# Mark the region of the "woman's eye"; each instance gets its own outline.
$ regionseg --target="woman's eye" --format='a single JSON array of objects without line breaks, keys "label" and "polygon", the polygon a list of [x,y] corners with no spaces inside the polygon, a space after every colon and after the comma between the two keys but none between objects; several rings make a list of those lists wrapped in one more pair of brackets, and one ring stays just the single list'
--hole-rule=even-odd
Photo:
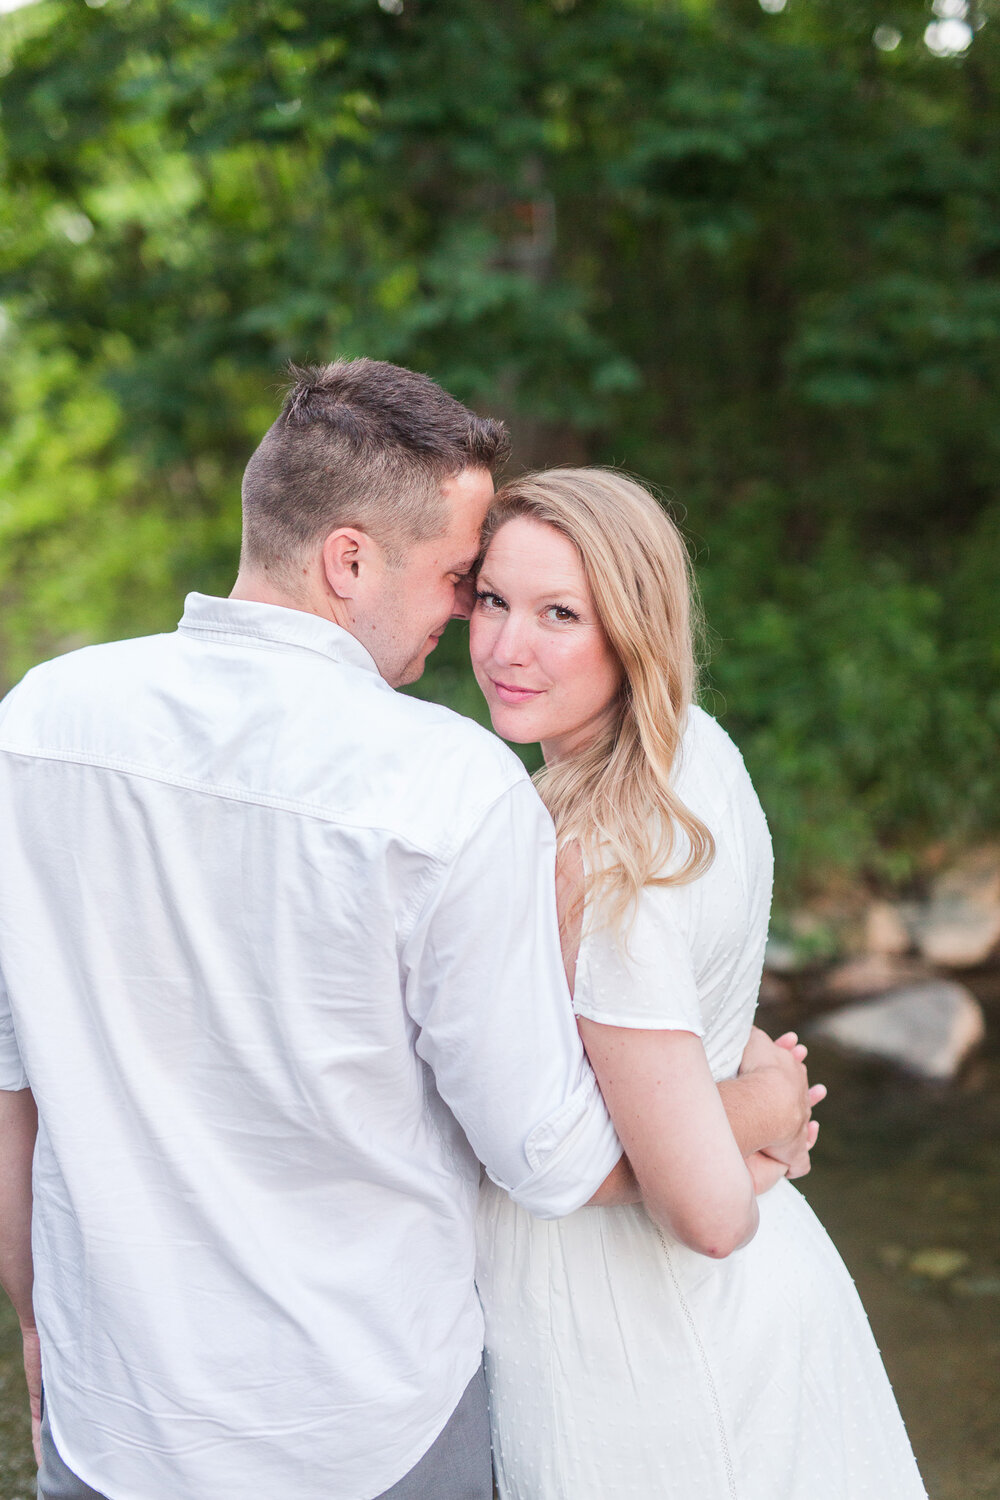
[{"label": "woman's eye", "polygon": [[480,606],[488,610],[505,608],[505,601],[498,595],[489,591],[476,590],[476,599]]},{"label": "woman's eye", "polygon": [[546,612],[550,619],[552,619],[560,623],[576,621],[580,618],[574,611],[565,606],[553,605]]}]

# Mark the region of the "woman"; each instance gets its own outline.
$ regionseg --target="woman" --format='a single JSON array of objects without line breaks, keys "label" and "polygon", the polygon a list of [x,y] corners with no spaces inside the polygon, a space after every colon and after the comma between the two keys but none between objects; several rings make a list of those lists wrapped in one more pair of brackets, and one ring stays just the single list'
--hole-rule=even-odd
[{"label": "woman", "polygon": [[854,1284],[825,1233],[778,1163],[742,1160],[721,1108],[714,1081],[735,1073],[752,1024],[769,914],[772,857],[765,820],[738,752],[716,722],[691,703],[695,680],[687,556],[681,538],[655,500],[633,481],[611,472],[569,469],[528,476],[501,490],[488,519],[471,628],[472,662],[498,734],[513,742],[541,742],[546,765],[537,782],[558,829],[564,949],[582,1036],[646,1202],[629,1208],[586,1208],[558,1222],[533,1220],[490,1183],[484,1186],[479,1219],[479,1284],[485,1311],[497,1478],[501,1500],[899,1500],[926,1495]]}]

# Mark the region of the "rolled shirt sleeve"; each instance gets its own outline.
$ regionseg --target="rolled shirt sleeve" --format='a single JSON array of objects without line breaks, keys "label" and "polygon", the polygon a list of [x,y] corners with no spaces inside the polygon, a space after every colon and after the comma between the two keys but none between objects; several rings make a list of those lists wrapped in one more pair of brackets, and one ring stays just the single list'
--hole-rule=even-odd
[{"label": "rolled shirt sleeve", "polygon": [[539,1217],[562,1217],[587,1202],[623,1153],[578,1036],[560,954],[554,880],[555,840],[551,822],[529,782],[513,785],[492,805],[454,857],[417,922],[404,950],[407,1009],[420,1030],[416,1050],[432,1069],[441,1096],[457,1118],[490,1177],[528,1211]]}]

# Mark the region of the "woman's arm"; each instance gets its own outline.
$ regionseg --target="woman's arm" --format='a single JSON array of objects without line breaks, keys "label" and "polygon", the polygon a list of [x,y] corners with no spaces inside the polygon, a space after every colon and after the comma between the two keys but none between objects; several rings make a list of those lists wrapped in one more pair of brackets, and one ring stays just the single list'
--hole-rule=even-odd
[{"label": "woman's arm", "polygon": [[659,1225],[689,1247],[707,1256],[722,1258],[749,1241],[758,1226],[754,1181],[733,1135],[700,1039],[689,1031],[645,1030],[605,1025],[579,1017],[580,1033],[649,1214]]},{"label": "woman's arm", "polygon": [[[808,1170],[808,1151],[816,1129],[807,1125],[812,1099],[802,1059],[805,1049],[790,1045],[797,1040],[789,1035],[784,1048],[759,1033],[744,1057],[745,1076],[718,1086],[713,1082],[701,1042],[693,1033],[613,1027],[581,1017],[577,1022],[626,1154],[590,1201],[595,1206],[614,1206],[644,1200],[652,1217],[693,1248],[712,1255],[725,1254],[752,1237],[758,1218],[753,1196],[770,1188],[785,1174],[798,1175]],[[571,989],[574,983],[583,912],[583,866],[578,845],[563,848],[557,866],[557,892],[564,963]],[[771,1161],[759,1149],[787,1136],[795,1140],[781,1161]]]}]

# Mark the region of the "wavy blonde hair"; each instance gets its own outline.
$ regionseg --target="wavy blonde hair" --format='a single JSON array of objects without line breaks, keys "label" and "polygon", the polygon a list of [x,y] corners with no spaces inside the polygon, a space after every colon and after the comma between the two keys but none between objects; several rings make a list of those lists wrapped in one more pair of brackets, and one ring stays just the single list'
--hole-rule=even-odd
[{"label": "wavy blonde hair", "polygon": [[564,468],[527,474],[505,485],[498,493],[485,520],[482,556],[498,531],[511,520],[524,517],[554,528],[576,546],[602,628],[624,672],[615,714],[606,729],[580,751],[538,771],[534,781],[553,818],[560,848],[578,841],[588,870],[582,899],[593,898],[599,923],[624,929],[644,886],[687,883],[705,872],[716,852],[711,832],[679,799],[672,787],[672,773],[698,678],[693,638],[701,620],[689,557],[681,534],[656,499],[636,481],[615,471],[593,468]]}]

